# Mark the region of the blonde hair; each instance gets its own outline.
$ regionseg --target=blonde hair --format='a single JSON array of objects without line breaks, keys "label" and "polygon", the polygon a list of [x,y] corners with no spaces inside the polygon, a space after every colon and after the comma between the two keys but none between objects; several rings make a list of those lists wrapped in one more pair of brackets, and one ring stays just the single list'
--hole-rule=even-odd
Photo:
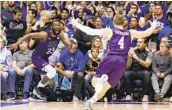
[{"label": "blonde hair", "polygon": [[94,47],[94,43],[96,39],[100,39],[101,41],[100,47],[99,50],[102,50],[103,48],[103,44],[102,40],[99,36],[95,36],[92,42],[92,48],[96,48]]}]

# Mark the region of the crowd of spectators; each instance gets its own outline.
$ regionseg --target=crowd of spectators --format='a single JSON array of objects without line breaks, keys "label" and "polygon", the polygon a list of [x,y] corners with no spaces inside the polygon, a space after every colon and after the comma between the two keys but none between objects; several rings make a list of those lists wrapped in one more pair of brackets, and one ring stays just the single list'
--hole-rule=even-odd
[{"label": "crowd of spectators", "polygon": [[[168,40],[170,36],[172,40],[172,1],[101,1],[27,1],[1,1],[1,24],[0,47],[0,65],[1,87],[1,100],[12,100],[16,99],[16,77],[23,77],[24,83],[22,97],[23,101],[28,100],[31,95],[32,91],[29,90],[34,75],[38,75],[39,72],[36,67],[32,64],[31,55],[35,48],[42,40],[29,39],[22,42],[17,50],[9,50],[8,46],[14,43],[23,36],[28,33],[44,31],[51,29],[53,20],[59,19],[64,24],[64,28],[66,35],[70,40],[72,44],[71,48],[67,49],[61,41],[53,54],[53,55],[49,57],[49,62],[56,68],[57,74],[52,80],[50,86],[54,89],[47,89],[44,91],[48,101],[75,101],[87,99],[93,95],[95,91],[91,84],[91,81],[94,76],[99,65],[104,57],[105,57],[108,50],[108,41],[102,36],[91,36],[74,27],[70,24],[69,19],[71,17],[77,18],[79,22],[89,27],[96,29],[106,28],[106,27],[114,29],[113,22],[113,17],[118,13],[123,14],[125,19],[123,26],[127,29],[133,29],[139,31],[143,31],[150,27],[150,21],[157,20],[159,24],[155,32],[147,38],[142,38],[134,39],[131,43],[131,48],[128,54],[127,68],[117,88],[123,88],[124,100],[127,101],[134,101],[134,88],[137,88],[133,84],[135,80],[140,80],[142,87],[140,100],[144,102],[153,101],[162,101],[163,98],[168,97],[172,103],[172,47]],[[48,10],[51,14],[50,15],[46,14]],[[151,98],[151,93],[154,93],[153,98]],[[162,84],[158,83],[163,80]],[[110,95],[113,96],[115,91]],[[119,95],[121,94],[115,93]]]}]

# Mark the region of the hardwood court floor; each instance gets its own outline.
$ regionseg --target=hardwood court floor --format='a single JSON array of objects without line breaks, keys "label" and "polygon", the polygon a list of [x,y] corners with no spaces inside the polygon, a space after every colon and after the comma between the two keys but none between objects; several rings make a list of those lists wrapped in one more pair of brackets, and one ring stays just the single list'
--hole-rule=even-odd
[{"label": "hardwood court floor", "polygon": [[[84,103],[82,102],[75,103],[71,102],[53,102],[49,103],[43,102],[33,102],[25,103],[13,102],[9,102],[14,105],[11,105],[3,106],[4,103],[7,103],[5,102],[1,102],[2,106],[1,109],[4,110],[84,110]],[[103,103],[97,103],[93,105],[93,110],[172,110],[172,103],[171,103],[165,102],[167,103],[111,103],[107,104]]]}]

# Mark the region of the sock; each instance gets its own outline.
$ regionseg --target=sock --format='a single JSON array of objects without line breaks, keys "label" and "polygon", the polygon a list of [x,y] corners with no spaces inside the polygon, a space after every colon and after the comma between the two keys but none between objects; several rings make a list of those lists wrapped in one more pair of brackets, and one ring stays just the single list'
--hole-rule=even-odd
[{"label": "sock", "polygon": [[87,101],[91,102],[91,105],[96,102],[97,102],[98,98],[97,100],[97,95],[95,94],[92,98]]},{"label": "sock", "polygon": [[49,82],[49,78],[45,75],[41,81],[39,83],[37,87],[45,87]]}]

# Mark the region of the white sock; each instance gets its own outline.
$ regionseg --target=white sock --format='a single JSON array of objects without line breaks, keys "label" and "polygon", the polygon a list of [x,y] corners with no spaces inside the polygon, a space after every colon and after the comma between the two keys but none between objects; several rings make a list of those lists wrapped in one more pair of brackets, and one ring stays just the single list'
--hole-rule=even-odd
[{"label": "white sock", "polygon": [[91,103],[91,105],[96,102],[97,102],[98,98],[97,100],[97,95],[95,94],[92,98],[87,101],[90,101]]},{"label": "white sock", "polygon": [[41,83],[40,81],[37,86],[38,87],[43,87],[43,89],[46,85]]}]

